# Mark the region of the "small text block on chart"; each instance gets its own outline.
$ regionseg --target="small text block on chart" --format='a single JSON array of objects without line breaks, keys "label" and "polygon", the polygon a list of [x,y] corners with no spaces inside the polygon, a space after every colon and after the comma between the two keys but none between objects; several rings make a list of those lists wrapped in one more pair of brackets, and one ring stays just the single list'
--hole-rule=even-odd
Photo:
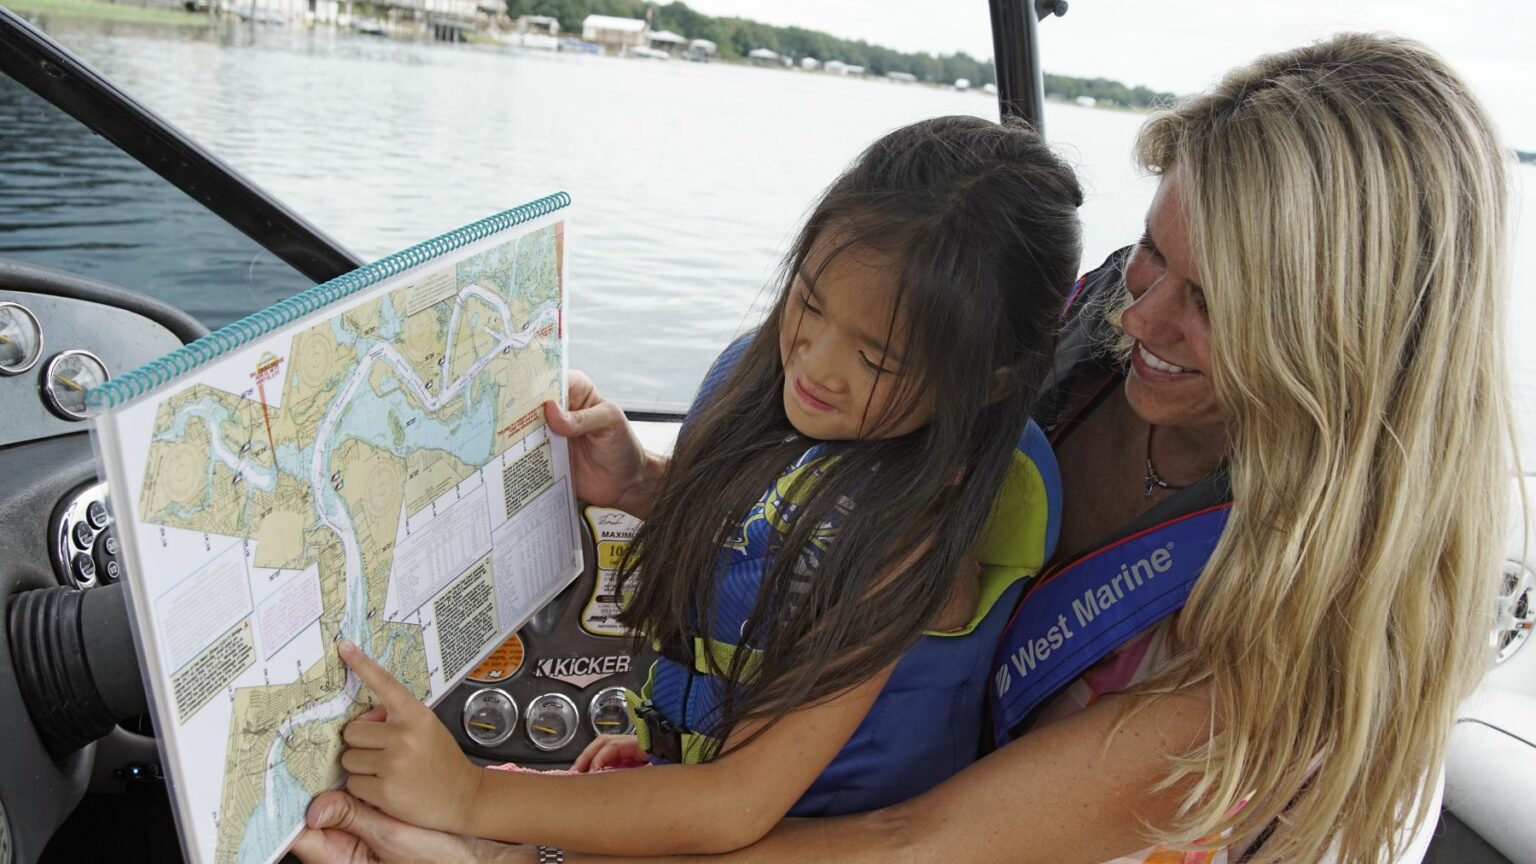
[{"label": "small text block on chart", "polygon": [[497,623],[490,571],[492,562],[487,558],[475,563],[464,576],[440,594],[433,602],[433,613],[438,631],[443,676],[452,679],[481,652],[485,645],[496,633]]},{"label": "small text block on chart", "polygon": [[318,564],[312,564],[262,601],[258,609],[258,617],[263,658],[270,658],[296,637],[322,614],[322,598],[320,586]]},{"label": "small text block on chart", "polygon": [[551,445],[546,441],[504,468],[503,483],[507,517],[511,518],[554,481],[554,470]]},{"label": "small text block on chart", "polygon": [[198,655],[217,638],[251,613],[251,601],[243,543],[231,544],[210,561],[156,598],[157,614],[164,632],[162,650],[171,669],[179,669]]}]

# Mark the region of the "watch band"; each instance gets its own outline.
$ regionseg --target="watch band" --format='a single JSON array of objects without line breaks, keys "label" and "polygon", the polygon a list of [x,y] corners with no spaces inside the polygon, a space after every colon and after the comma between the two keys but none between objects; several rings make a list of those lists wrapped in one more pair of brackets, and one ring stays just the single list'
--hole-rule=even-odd
[{"label": "watch band", "polygon": [[538,864],[564,864],[564,855],[563,850],[558,848],[541,845],[537,847],[538,855]]}]

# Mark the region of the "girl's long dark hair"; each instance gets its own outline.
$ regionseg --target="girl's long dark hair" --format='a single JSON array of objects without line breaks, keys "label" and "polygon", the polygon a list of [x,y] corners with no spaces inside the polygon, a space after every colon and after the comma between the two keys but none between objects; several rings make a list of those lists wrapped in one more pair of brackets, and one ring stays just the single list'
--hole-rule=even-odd
[{"label": "girl's long dark hair", "polygon": [[[795,279],[817,239],[875,250],[899,273],[894,328],[905,327],[905,353],[894,414],[909,412],[923,393],[933,394],[934,415],[924,427],[900,437],[834,443],[819,478],[790,493],[802,502],[771,546],[753,611],[736,644],[762,649],[752,668],[744,650],[720,674],[719,710],[709,717],[687,717],[688,726],[722,740],[744,719],[770,719],[839,694],[877,674],[913,644],[947,604],[961,560],[977,541],[1052,358],[1058,316],[1080,260],[1080,188],[1072,171],[1027,125],[954,115],[915,123],[876,140],[825,192],[783,263],[779,299],[729,375],[690,419],[677,443],[658,495],[620,568],[622,584],[636,590],[622,620],[646,638],[689,652],[693,636],[713,634],[718,574],[727,538],[790,463],[814,442],[796,438],[784,409],[779,335],[802,311],[790,301]],[[847,512],[819,559],[801,552],[841,502]],[[866,427],[893,421],[866,417]]]}]

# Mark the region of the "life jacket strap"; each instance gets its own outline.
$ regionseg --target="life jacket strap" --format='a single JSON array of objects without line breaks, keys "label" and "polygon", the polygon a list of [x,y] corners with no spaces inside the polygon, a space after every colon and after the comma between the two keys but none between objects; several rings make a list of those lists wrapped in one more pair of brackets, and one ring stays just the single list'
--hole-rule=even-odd
[{"label": "life jacket strap", "polygon": [[638,745],[658,762],[685,764],[701,763],[718,751],[717,740],[710,736],[682,728],[671,722],[652,700],[655,674],[654,664],[639,693],[626,689],[624,694],[629,718],[635,730]]},{"label": "life jacket strap", "polygon": [[1006,628],[994,661],[989,700],[996,746],[1001,746],[1024,731],[1042,704],[1136,635],[1182,608],[1220,537],[1230,511],[1230,503],[1221,503],[1175,517],[1047,571],[1030,587]]}]

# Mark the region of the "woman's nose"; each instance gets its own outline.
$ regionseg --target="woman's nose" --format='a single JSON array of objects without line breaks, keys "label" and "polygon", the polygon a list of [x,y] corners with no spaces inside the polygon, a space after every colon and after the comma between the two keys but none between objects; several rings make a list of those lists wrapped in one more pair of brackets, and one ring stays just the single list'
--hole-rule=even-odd
[{"label": "woman's nose", "polygon": [[1176,339],[1179,331],[1178,320],[1180,312],[1180,304],[1177,291],[1163,279],[1159,279],[1143,290],[1125,310],[1122,317],[1122,325],[1131,338],[1155,344],[1165,344]]}]

